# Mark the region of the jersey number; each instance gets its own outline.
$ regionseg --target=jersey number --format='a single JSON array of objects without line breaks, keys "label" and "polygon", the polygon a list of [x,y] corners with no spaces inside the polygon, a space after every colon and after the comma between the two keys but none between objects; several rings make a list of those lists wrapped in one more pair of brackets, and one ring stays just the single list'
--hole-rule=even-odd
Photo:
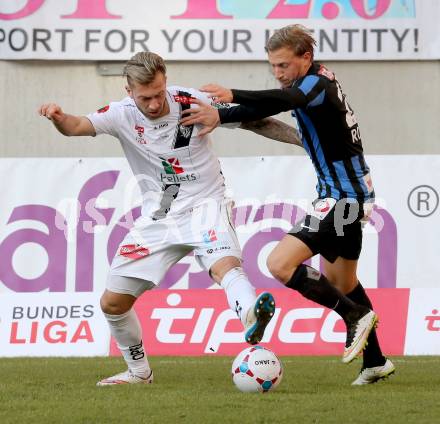
[{"label": "jersey number", "polygon": [[353,143],[360,143],[361,139],[360,137],[360,133],[357,120],[352,109],[349,104],[344,93],[342,91],[340,84],[336,82],[338,90],[338,97],[345,107],[346,111],[347,111],[345,116],[347,125],[350,129]]}]

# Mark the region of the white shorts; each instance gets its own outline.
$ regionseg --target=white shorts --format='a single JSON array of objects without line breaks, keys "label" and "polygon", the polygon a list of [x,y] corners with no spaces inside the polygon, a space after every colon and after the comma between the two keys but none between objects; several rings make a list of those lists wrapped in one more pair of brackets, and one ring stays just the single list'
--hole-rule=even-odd
[{"label": "white shorts", "polygon": [[[233,202],[229,200],[221,202],[211,201],[181,214],[155,221],[140,217],[119,246],[110,268],[110,277],[113,275],[138,278],[151,282],[155,285],[159,285],[162,279],[171,266],[175,264],[192,250],[199,265],[208,271],[220,259],[227,256],[232,256],[241,260],[241,251],[232,222],[231,214]],[[125,291],[120,287],[111,287],[112,278],[108,278],[107,290],[120,293]]]}]

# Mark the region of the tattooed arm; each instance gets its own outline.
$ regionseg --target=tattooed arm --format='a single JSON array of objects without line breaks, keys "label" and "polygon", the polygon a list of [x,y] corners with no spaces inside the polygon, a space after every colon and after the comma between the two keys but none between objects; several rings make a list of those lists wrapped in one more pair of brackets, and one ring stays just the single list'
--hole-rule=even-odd
[{"label": "tattooed arm", "polygon": [[242,122],[239,128],[251,131],[255,133],[274,140],[290,144],[292,144],[303,147],[298,131],[293,127],[277,119],[268,117],[257,121],[246,122]]}]

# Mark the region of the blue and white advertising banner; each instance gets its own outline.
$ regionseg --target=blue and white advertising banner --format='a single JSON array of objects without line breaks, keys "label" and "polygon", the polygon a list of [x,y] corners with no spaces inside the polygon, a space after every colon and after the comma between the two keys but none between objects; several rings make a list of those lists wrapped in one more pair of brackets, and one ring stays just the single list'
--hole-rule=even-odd
[{"label": "blue and white advertising banner", "polygon": [[169,0],[159,3],[154,0],[64,0],[0,0],[0,59],[98,60],[113,61],[125,61],[136,52],[144,50],[154,51],[168,60],[266,60],[264,46],[267,39],[277,28],[292,24],[301,24],[312,30],[317,41],[316,56],[317,60],[440,60],[440,2],[436,0],[176,0]]}]

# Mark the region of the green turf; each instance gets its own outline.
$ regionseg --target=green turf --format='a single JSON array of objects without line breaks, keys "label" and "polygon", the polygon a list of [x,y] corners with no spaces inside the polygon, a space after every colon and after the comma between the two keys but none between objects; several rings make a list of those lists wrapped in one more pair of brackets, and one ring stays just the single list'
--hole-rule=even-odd
[{"label": "green turf", "polygon": [[353,387],[349,385],[356,375],[361,362],[346,366],[335,357],[283,357],[284,379],[275,392],[264,394],[244,394],[237,391],[230,378],[231,358],[215,357],[178,358],[174,357],[152,357],[150,361],[155,373],[155,384],[109,387],[95,387],[96,380],[124,370],[122,360],[117,358],[30,358],[0,359],[0,423],[82,423],[86,424],[105,423],[232,423],[236,424],[255,423],[337,423],[341,424],[356,423],[426,423],[433,424],[440,423],[440,357],[415,357],[393,358],[398,372],[389,379],[371,386]]}]

